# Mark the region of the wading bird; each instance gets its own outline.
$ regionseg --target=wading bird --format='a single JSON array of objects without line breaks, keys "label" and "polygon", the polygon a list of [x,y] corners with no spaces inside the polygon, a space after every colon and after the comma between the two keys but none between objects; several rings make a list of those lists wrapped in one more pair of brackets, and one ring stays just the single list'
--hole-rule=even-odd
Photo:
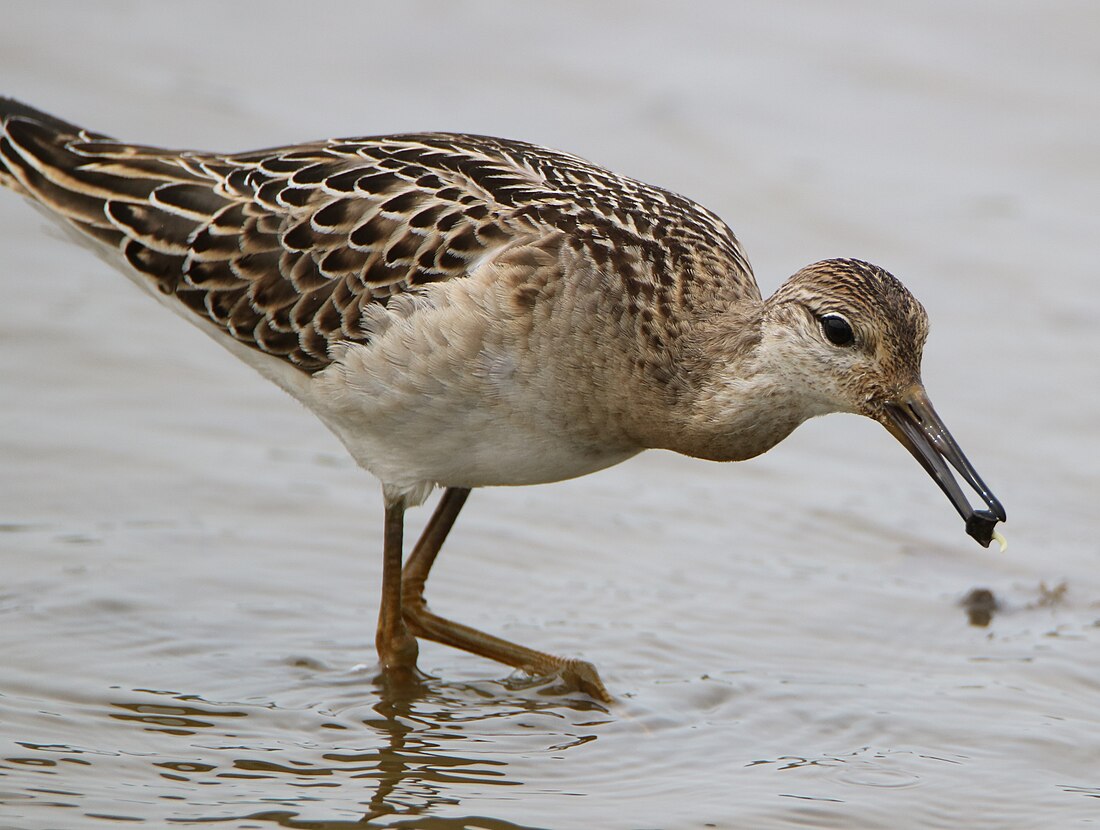
[{"label": "wading bird", "polygon": [[[570,684],[606,701],[608,694],[592,665],[516,645],[432,614],[422,596],[427,575],[471,488],[557,481],[591,473],[655,447],[715,461],[743,460],[764,453],[808,418],[833,412],[859,413],[880,422],[913,454],[955,505],[972,537],[987,547],[1006,512],[972,467],[928,401],[919,372],[928,325],[924,309],[900,282],[878,266],[851,259],[830,259],[805,267],[764,300],[734,234],[716,215],[684,197],[607,171],[577,157],[517,141],[462,134],[427,133],[330,140],[236,154],[168,150],[119,142],[8,99],[0,99],[0,181],[41,206],[81,239],[111,258],[132,281],[192,322],[312,410],[382,484],[385,507],[382,592],[376,643],[383,670],[392,676],[416,676],[417,637],[432,639],[537,674],[560,673]],[[423,502],[435,486],[445,493],[403,568],[403,513]],[[989,509],[974,510],[946,465],[951,464]]]}]

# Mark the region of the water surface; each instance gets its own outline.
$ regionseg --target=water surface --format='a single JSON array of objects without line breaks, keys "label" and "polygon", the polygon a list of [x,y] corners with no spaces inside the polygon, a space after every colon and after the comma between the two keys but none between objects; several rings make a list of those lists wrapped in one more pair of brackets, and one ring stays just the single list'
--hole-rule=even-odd
[{"label": "water surface", "polygon": [[[306,19],[294,4],[163,6],[120,3],[38,5],[8,12],[0,39],[3,90],[98,129],[149,143],[240,149],[332,135],[438,128],[507,135],[560,147],[697,198],[727,219],[742,238],[766,293],[808,261],[857,254],[895,271],[927,305],[933,322],[924,375],[936,406],[1010,513],[1006,555],[974,546],[947,501],[880,426],[839,415],[808,424],[763,459],[719,466],[654,452],[575,483],[474,493],[428,585],[439,612],[531,645],[593,660],[618,701],[610,708],[431,643],[421,649],[430,680],[410,698],[375,685],[372,649],[382,511],[377,486],[307,412],[54,232],[20,200],[0,193],[0,815],[4,829],[145,826],[489,828],[1067,828],[1100,822],[1100,521],[1096,513],[1100,350],[1095,336],[1097,191],[1096,4],[1064,1],[1022,12],[999,3],[693,5],[556,3],[553,11],[505,4],[402,3],[400,10],[337,3]],[[998,603],[988,627],[972,626],[961,602],[976,587],[990,590]]]}]

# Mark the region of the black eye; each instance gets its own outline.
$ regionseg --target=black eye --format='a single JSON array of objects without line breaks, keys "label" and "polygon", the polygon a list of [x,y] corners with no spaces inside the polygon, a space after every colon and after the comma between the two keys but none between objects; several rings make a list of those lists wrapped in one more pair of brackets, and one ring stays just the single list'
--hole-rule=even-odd
[{"label": "black eye", "polygon": [[851,326],[845,318],[837,314],[829,314],[821,317],[821,325],[826,338],[833,344],[837,346],[850,346],[855,339]]}]

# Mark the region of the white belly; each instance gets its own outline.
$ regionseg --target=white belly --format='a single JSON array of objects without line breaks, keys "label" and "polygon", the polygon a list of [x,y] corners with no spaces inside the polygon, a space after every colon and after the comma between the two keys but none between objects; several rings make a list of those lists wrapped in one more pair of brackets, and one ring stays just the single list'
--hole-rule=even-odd
[{"label": "white belly", "polygon": [[622,462],[642,449],[608,424],[592,423],[600,418],[547,365],[560,366],[560,356],[540,353],[563,344],[560,338],[533,339],[522,318],[511,316],[502,294],[473,277],[443,286],[425,298],[401,300],[377,311],[374,336],[368,345],[352,344],[336,363],[314,377],[306,402],[339,436],[359,463],[380,478],[389,491],[413,503],[425,497],[433,485],[469,487],[545,483],[579,476]]}]

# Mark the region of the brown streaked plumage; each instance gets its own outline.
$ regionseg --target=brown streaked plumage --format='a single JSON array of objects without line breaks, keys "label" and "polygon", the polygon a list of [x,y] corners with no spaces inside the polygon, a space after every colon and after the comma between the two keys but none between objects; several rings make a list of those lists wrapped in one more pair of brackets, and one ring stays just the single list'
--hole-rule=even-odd
[{"label": "brown streaked plumage", "polygon": [[[235,155],[170,150],[119,143],[8,99],[0,99],[0,182],[39,203],[95,248],[112,256],[123,272],[311,408],[383,484],[386,510],[382,599],[377,644],[387,676],[414,676],[418,636],[433,639],[536,673],[560,672],[573,686],[609,698],[593,667],[506,642],[433,615],[422,598],[427,574],[471,487],[554,481],[596,471],[652,447],[715,460],[740,460],[764,453],[809,417],[837,411],[857,412],[880,421],[914,454],[966,520],[968,533],[987,546],[1005,511],[974,471],[932,408],[920,382],[920,358],[928,327],[924,310],[900,282],[879,267],[855,260],[828,260],[806,267],[764,301],[734,234],[718,217],[682,196],[614,174],[571,155],[515,141],[468,135],[432,133],[331,140]],[[402,571],[403,514],[438,485],[447,490]],[[945,464],[952,464],[990,509],[974,511]]]}]

